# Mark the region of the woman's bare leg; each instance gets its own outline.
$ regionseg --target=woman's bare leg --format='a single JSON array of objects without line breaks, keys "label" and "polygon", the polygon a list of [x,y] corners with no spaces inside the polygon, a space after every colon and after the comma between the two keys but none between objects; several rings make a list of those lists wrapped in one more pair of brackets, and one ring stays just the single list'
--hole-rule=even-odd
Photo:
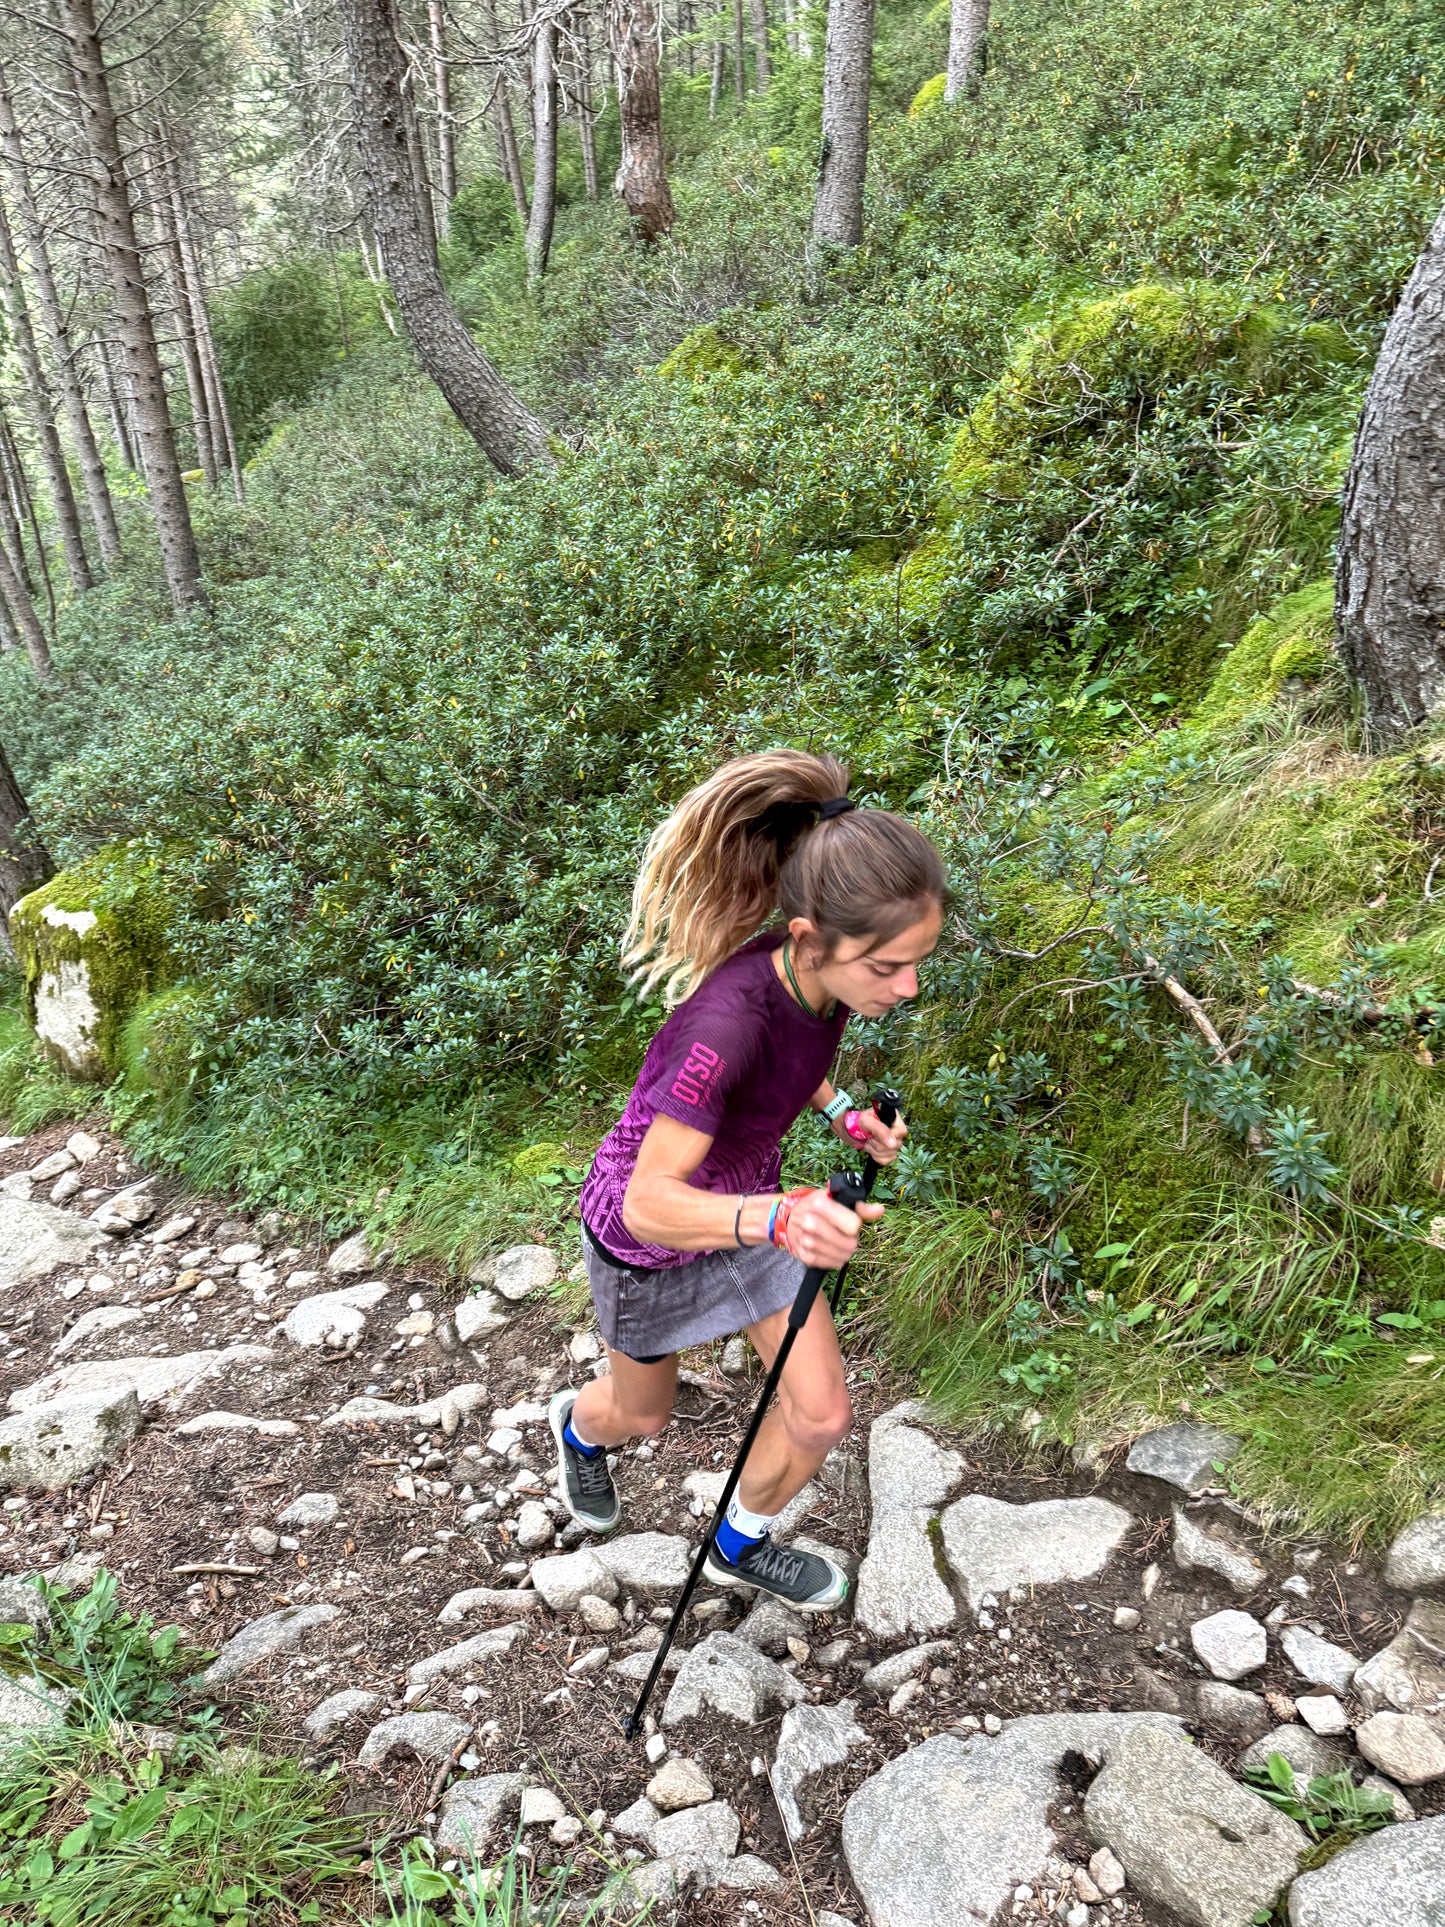
[{"label": "woman's bare leg", "polygon": [[637,1437],[654,1437],[664,1429],[673,1410],[678,1372],[675,1353],[649,1366],[608,1348],[609,1374],[592,1380],[579,1391],[572,1409],[573,1430],[591,1444],[613,1447]]},{"label": "woman's bare leg", "polygon": [[[739,1487],[739,1499],[749,1511],[768,1517],[776,1515],[804,1486],[832,1449],[846,1434],[852,1421],[852,1409],[844,1378],[843,1362],[830,1309],[820,1294],[807,1323],[796,1338],[780,1384],[778,1402],[766,1417],[747,1461]],[[780,1311],[746,1329],[765,1366],[771,1366],[786,1331],[788,1312]]]}]

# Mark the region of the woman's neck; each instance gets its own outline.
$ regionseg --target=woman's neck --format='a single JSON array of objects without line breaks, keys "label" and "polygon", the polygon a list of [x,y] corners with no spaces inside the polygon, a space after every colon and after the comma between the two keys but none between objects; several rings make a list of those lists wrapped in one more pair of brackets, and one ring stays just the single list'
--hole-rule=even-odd
[{"label": "woman's neck", "polygon": [[823,1018],[830,1016],[836,1002],[824,986],[816,969],[806,962],[791,935],[785,935],[783,942],[773,953],[773,967],[787,994],[813,1016]]}]

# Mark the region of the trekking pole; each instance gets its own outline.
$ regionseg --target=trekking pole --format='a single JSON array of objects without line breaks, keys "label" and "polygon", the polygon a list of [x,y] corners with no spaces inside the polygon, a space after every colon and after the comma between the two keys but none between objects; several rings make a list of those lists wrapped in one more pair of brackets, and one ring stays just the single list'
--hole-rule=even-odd
[{"label": "trekking pole", "polygon": [[[890,1087],[880,1087],[873,1092],[870,1102],[873,1110],[885,1127],[891,1127],[902,1109],[902,1094]],[[864,1160],[861,1181],[864,1198],[870,1196],[881,1168],[871,1154]],[[830,1311],[836,1315],[849,1265],[845,1263],[839,1270],[830,1294]]]},{"label": "trekking pole", "polygon": [[[630,1740],[637,1735],[646,1707],[701,1575],[706,1556],[736,1490],[747,1458],[773,1399],[798,1332],[805,1325],[827,1273],[826,1267],[811,1267],[806,1270],[789,1313],[787,1327],[712,1518],[697,1551],[686,1582],[634,1708],[623,1722],[624,1737]],[[868,1181],[846,1172],[832,1175],[828,1185],[829,1194],[835,1201],[854,1208],[867,1198]]]}]

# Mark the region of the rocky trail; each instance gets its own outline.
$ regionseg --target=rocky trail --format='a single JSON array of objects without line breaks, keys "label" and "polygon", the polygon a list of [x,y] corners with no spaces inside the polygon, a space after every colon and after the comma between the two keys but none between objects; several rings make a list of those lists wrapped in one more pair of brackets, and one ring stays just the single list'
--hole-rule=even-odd
[{"label": "rocky trail", "polygon": [[[503,1253],[465,1285],[373,1255],[359,1236],[322,1248],[276,1215],[247,1218],[132,1169],[114,1138],[65,1128],[0,1146],[0,1571],[79,1587],[104,1563],[125,1599],[218,1654],[206,1682],[235,1725],[264,1707],[266,1740],[345,1767],[351,1805],[432,1829],[445,1852],[500,1851],[518,1830],[536,1864],[632,1865],[614,1917],[746,1922],[925,1927],[1050,1919],[1074,1927],[1247,1927],[1276,1908],[1295,1927],[1445,1924],[1445,1512],[1409,1526],[1383,1560],[1264,1538],[1218,1482],[1235,1442],[1184,1417],[1110,1456],[1058,1467],[959,1445],[865,1357],[852,1373],[858,1424],[780,1529],[827,1548],[858,1574],[850,1611],[805,1621],[775,1603],[702,1588],[657,1693],[645,1745],[621,1734],[757,1386],[736,1344],[690,1354],[676,1420],[663,1437],[619,1455],[624,1525],[600,1543],[571,1523],[555,1495],[545,1400],[592,1369],[601,1350],[579,1290],[556,1287],[572,1256],[529,1245]],[[1275,1752],[1307,1776],[1344,1767],[1391,1795],[1399,1821],[1329,1856],[1242,1778]],[[0,1673],[0,1729],[60,1718]],[[34,1595],[8,1585],[0,1618],[32,1612]]]}]

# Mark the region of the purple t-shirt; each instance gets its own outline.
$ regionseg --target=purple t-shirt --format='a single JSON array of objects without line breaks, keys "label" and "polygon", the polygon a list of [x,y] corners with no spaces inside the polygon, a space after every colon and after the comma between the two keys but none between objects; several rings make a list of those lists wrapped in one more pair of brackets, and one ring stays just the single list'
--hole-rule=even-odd
[{"label": "purple t-shirt", "polygon": [[680,1266],[702,1254],[637,1242],[623,1223],[622,1204],[643,1140],[656,1115],[665,1115],[713,1136],[706,1158],[689,1181],[695,1188],[725,1194],[776,1191],[781,1169],[781,1141],[827,1076],[850,1011],[841,1004],[825,1019],[802,1009],[778,978],[773,956],[783,937],[774,931],[752,940],[731,956],[667,1019],[652,1041],[622,1117],[598,1149],[580,1195],[581,1217],[605,1248],[626,1264],[658,1269]]}]

